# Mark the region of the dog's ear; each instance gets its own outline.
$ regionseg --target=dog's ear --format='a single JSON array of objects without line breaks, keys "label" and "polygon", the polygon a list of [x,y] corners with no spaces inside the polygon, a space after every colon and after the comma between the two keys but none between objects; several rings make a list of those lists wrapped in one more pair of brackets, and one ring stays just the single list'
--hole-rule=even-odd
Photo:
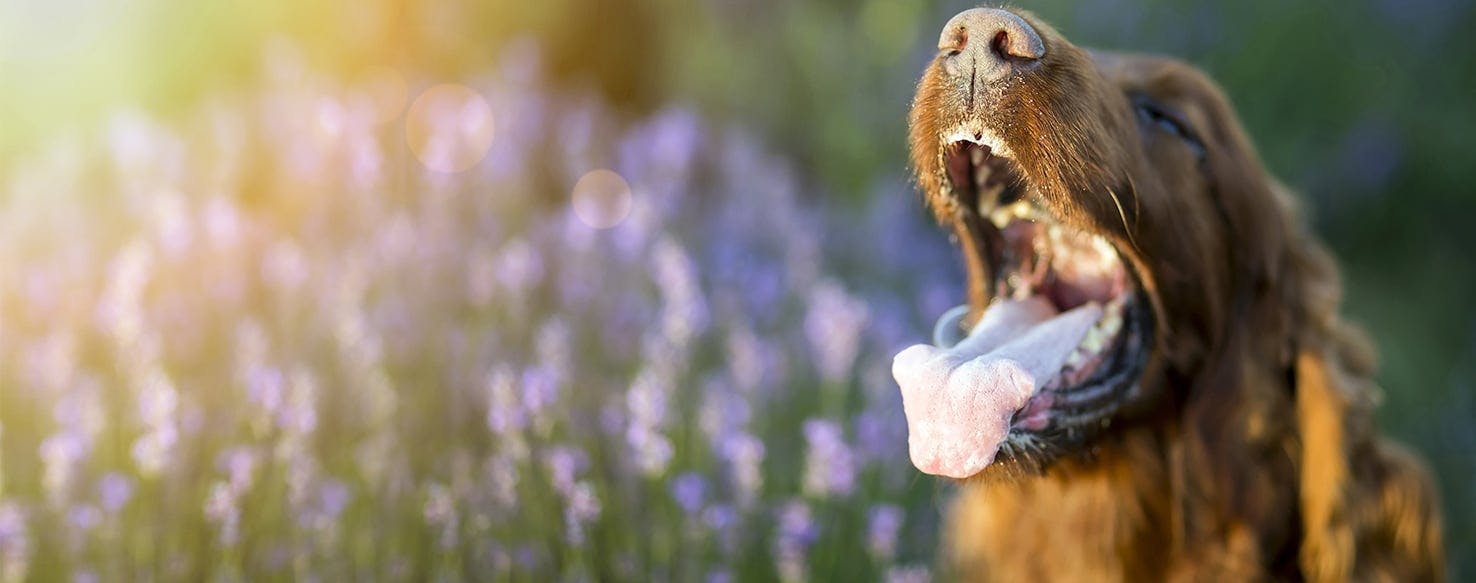
[{"label": "dog's ear", "polygon": [[1330,365],[1330,357],[1322,346],[1302,350],[1296,360],[1295,380],[1296,402],[1296,423],[1300,441],[1300,477],[1299,497],[1304,531],[1299,560],[1303,572],[1310,581],[1343,581],[1349,578],[1356,549],[1353,529],[1348,512],[1350,442],[1346,414],[1351,398],[1348,388],[1351,383],[1340,366]]},{"label": "dog's ear", "polygon": [[[1339,318],[1342,287],[1332,255],[1304,233],[1288,254],[1288,278],[1295,359],[1291,377],[1295,409],[1295,436],[1291,443],[1298,460],[1298,498],[1302,528],[1298,564],[1308,581],[1343,581],[1369,574],[1390,580],[1442,580],[1444,564],[1437,496],[1427,470],[1417,459],[1389,441],[1378,439],[1373,414],[1381,395],[1373,380],[1377,366],[1373,344],[1361,329]],[[1372,548],[1363,548],[1371,541],[1378,541]]]},{"label": "dog's ear", "polygon": [[1304,235],[1300,245],[1289,249],[1287,303],[1297,330],[1293,336],[1294,368],[1292,375],[1299,463],[1299,496],[1303,533],[1298,563],[1310,581],[1345,581],[1351,576],[1356,554],[1355,532],[1349,510],[1353,481],[1351,463],[1353,448],[1372,428],[1352,425],[1361,421],[1367,424],[1376,400],[1376,390],[1371,381],[1376,367],[1373,346],[1357,328],[1344,325],[1338,317],[1342,288],[1334,259],[1322,246]]},{"label": "dog's ear", "polygon": [[1372,345],[1359,329],[1337,320],[1329,305],[1310,306],[1311,322],[1304,328],[1295,364],[1296,438],[1300,466],[1298,491],[1303,533],[1298,562],[1308,581],[1343,581],[1370,573],[1387,580],[1443,581],[1444,557],[1437,494],[1428,471],[1418,459],[1390,441],[1378,439],[1372,412],[1381,396],[1372,379],[1375,367]]}]

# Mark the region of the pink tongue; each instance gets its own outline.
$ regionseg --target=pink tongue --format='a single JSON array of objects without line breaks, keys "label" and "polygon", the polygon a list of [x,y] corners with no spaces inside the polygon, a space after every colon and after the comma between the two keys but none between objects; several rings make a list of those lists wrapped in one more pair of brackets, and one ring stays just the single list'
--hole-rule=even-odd
[{"label": "pink tongue", "polygon": [[894,357],[893,374],[901,389],[909,430],[909,451],[914,465],[925,473],[961,479],[976,474],[992,462],[1007,433],[1011,416],[1025,405],[1038,389],[1061,369],[1067,357],[1101,315],[1101,307],[1094,301],[1058,315],[1048,299],[1034,297],[1022,300],[996,300],[966,338],[950,349],[920,344],[905,349]]}]

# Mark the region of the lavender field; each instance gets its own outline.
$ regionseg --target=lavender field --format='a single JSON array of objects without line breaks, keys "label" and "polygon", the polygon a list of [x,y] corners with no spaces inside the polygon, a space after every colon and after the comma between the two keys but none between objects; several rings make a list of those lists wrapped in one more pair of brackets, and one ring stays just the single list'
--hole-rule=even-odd
[{"label": "lavender field", "polygon": [[348,81],[316,73],[288,46],[270,51],[261,88],[217,95],[173,119],[119,112],[101,130],[60,138],[28,155],[3,182],[0,234],[0,581],[189,580],[929,580],[943,486],[918,474],[906,460],[904,420],[889,368],[893,351],[916,340],[961,291],[953,254],[901,176],[877,185],[868,205],[823,208],[794,164],[739,127],[712,122],[679,104],[630,122],[611,115],[596,97],[545,90],[536,46],[524,45],[463,86],[411,73]]}]

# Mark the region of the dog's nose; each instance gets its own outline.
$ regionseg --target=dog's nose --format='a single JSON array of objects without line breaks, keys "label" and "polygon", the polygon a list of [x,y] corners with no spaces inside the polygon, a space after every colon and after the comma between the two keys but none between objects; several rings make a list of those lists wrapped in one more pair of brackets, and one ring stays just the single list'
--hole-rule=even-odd
[{"label": "dog's nose", "polygon": [[988,8],[976,8],[959,13],[946,24],[940,36],[939,49],[945,52],[945,65],[953,75],[970,75],[978,81],[989,82],[1002,78],[1016,66],[1039,60],[1045,55],[1045,47],[1037,31],[1021,17],[1005,10]]}]

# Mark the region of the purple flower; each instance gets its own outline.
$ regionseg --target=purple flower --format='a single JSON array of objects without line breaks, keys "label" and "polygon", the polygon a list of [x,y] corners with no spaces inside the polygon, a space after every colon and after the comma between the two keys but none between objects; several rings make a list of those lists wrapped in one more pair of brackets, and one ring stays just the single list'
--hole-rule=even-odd
[{"label": "purple flower", "polygon": [[746,426],[750,421],[752,414],[748,401],[728,388],[722,378],[714,376],[709,378],[703,385],[706,397],[702,404],[698,419],[700,427],[713,443],[715,447],[719,447],[723,437]]},{"label": "purple flower", "polygon": [[280,408],[284,399],[285,380],[282,372],[273,367],[263,366],[253,366],[246,372],[246,386],[248,399],[266,411],[270,414],[276,413]]},{"label": "purple flower", "polygon": [[565,508],[566,542],[575,546],[582,546],[585,541],[585,526],[600,516],[601,508],[600,502],[591,485],[587,482],[581,481],[576,484],[568,497]]},{"label": "purple flower", "polygon": [[352,498],[352,493],[342,482],[332,479],[328,479],[321,482],[308,500],[303,512],[299,516],[299,524],[305,528],[320,530],[326,530],[332,527],[337,521],[339,516],[346,507]]},{"label": "purple flower", "polygon": [[931,575],[925,565],[912,565],[908,566],[899,566],[889,567],[883,576],[886,583],[929,583],[932,579]]},{"label": "purple flower", "polygon": [[504,455],[497,455],[488,460],[485,471],[488,481],[493,501],[503,509],[514,508],[518,501],[517,487],[519,479],[517,464],[513,459]]},{"label": "purple flower", "polygon": [[228,485],[237,492],[243,492],[249,488],[252,482],[253,474],[258,460],[254,451],[247,447],[235,447],[223,453],[217,460],[217,466],[224,470],[228,477]]},{"label": "purple flower", "polygon": [[301,437],[314,431],[317,426],[317,401],[318,388],[316,380],[310,371],[298,370],[291,375],[287,403],[278,412],[277,425],[290,437]]},{"label": "purple flower", "polygon": [[98,496],[103,509],[110,514],[118,512],[132,497],[134,487],[132,479],[115,472],[108,472],[101,477],[98,486]]},{"label": "purple flower", "polygon": [[535,249],[523,239],[519,238],[508,242],[500,251],[495,261],[498,278],[506,289],[516,297],[521,297],[542,280],[544,272],[542,262]]},{"label": "purple flower", "polygon": [[899,398],[897,403],[872,408],[861,412],[853,420],[857,445],[855,449],[858,458],[867,462],[880,462],[884,467],[887,463],[906,455],[907,430]]},{"label": "purple flower", "polygon": [[240,492],[232,487],[228,482],[219,481],[214,483],[207,497],[204,507],[204,515],[212,522],[216,523],[219,528],[219,538],[222,546],[229,547],[234,546],[238,539],[240,511],[239,504]]},{"label": "purple flower", "polygon": [[26,524],[26,516],[18,505],[4,501],[0,506],[0,579],[7,581],[20,581],[26,578],[31,547]]},{"label": "purple flower", "polygon": [[449,488],[440,483],[432,483],[427,487],[422,512],[427,524],[440,529],[440,536],[439,541],[441,546],[448,549],[456,545],[458,517],[456,511],[456,503]]},{"label": "purple flower", "polygon": [[765,455],[765,448],[763,442],[752,435],[742,432],[736,432],[724,438],[719,452],[728,462],[730,466],[735,494],[740,504],[747,506],[756,498],[763,482],[761,466]]},{"label": "purple flower", "polygon": [[715,535],[719,548],[724,555],[731,556],[737,552],[741,541],[740,524],[740,515],[733,506],[725,504],[713,504],[705,509],[702,514],[702,523]]},{"label": "purple flower", "polygon": [[897,540],[897,536],[901,528],[905,516],[901,508],[891,504],[884,504],[872,507],[868,514],[867,539],[867,549],[875,559],[887,563],[895,557]]},{"label": "purple flower", "polygon": [[761,339],[744,323],[739,320],[730,330],[727,337],[727,361],[729,373],[735,386],[743,393],[750,394],[756,391],[763,383],[766,371],[769,367],[768,347],[764,345]]},{"label": "purple flower", "polygon": [[653,254],[652,265],[653,277],[661,293],[663,304],[661,323],[662,334],[672,345],[683,346],[704,330],[707,322],[708,312],[697,279],[697,271],[686,251],[674,240],[665,237],[657,241]]},{"label": "purple flower", "polygon": [[683,510],[690,516],[695,516],[702,507],[705,495],[706,485],[704,478],[695,472],[686,472],[673,479],[671,485],[672,496]]},{"label": "purple flower", "polygon": [[819,530],[814,521],[810,507],[802,501],[791,501],[784,504],[779,510],[777,531],[775,537],[774,552],[780,577],[783,581],[790,582],[807,580],[807,551],[819,534]]},{"label": "purple flower", "polygon": [[101,522],[102,517],[97,507],[87,504],[84,504],[71,508],[68,513],[68,522],[76,529],[84,532],[90,530]]},{"label": "purple flower", "polygon": [[64,432],[49,436],[39,447],[39,453],[44,465],[43,482],[50,499],[59,503],[68,497],[77,468],[88,453],[90,448],[89,439],[81,434]]},{"label": "purple flower", "polygon": [[803,484],[806,495],[821,497],[850,495],[854,487],[856,468],[854,456],[844,441],[843,429],[836,421],[822,419],[809,419],[804,424],[804,432],[808,446]]},{"label": "purple flower", "polygon": [[840,382],[845,380],[858,353],[861,336],[869,316],[868,308],[863,302],[847,294],[838,283],[826,280],[817,285],[809,294],[809,307],[804,320],[804,330],[816,359],[816,367],[826,382]]},{"label": "purple flower", "polygon": [[542,415],[557,401],[559,388],[559,380],[552,370],[541,366],[526,368],[521,375],[521,389],[522,405],[528,416],[535,424],[546,425],[553,421]]},{"label": "purple flower", "polygon": [[573,491],[576,477],[587,463],[583,452],[568,446],[557,446],[552,448],[546,456],[545,463],[555,490],[567,496],[571,495]]},{"label": "purple flower", "polygon": [[659,430],[664,426],[667,412],[667,395],[671,390],[669,384],[654,370],[647,368],[637,375],[626,395],[626,401],[629,414],[629,422],[626,432],[626,441],[635,454],[638,466],[648,477],[662,474],[673,452],[671,444]]},{"label": "purple flower", "polygon": [[489,429],[494,435],[505,436],[524,427],[526,420],[519,398],[515,391],[513,372],[499,368],[488,374],[486,384],[488,395],[488,402],[486,414],[486,422]]},{"label": "purple flower", "polygon": [[664,472],[674,452],[670,441],[664,436],[647,426],[632,426],[627,430],[626,437],[627,442],[635,454],[637,467],[648,476],[659,476]]}]

